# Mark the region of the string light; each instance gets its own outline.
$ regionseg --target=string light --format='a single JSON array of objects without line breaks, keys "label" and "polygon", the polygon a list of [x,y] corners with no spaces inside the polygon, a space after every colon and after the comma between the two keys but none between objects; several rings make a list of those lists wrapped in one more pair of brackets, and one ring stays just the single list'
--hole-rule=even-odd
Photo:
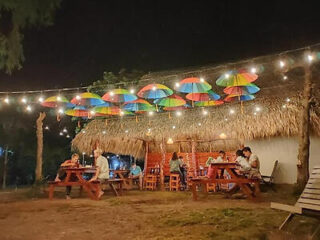
[{"label": "string light", "polygon": [[45,126],[45,130],[49,130],[49,126]]},{"label": "string light", "polygon": [[230,76],[227,72],[225,75],[225,78],[229,78]]},{"label": "string light", "polygon": [[169,139],[168,137],[167,144],[173,144],[173,140],[171,137]]},{"label": "string light", "polygon": [[290,102],[292,100],[290,98],[286,98],[286,102]]},{"label": "string light", "polygon": [[287,80],[288,77],[285,75],[283,76],[283,80]]},{"label": "string light", "polygon": [[8,97],[7,96],[4,100],[5,103],[9,104],[9,102],[10,102]]},{"label": "string light", "polygon": [[173,124],[172,129],[175,129],[177,127],[174,125]]},{"label": "string light", "polygon": [[32,111],[32,109],[30,105],[29,104],[26,108],[27,111],[30,112]]},{"label": "string light", "polygon": [[285,108],[283,109],[287,108],[286,104],[284,104],[283,106],[282,104],[282,108]]},{"label": "string light", "polygon": [[255,115],[257,115],[257,112],[252,113]]},{"label": "string light", "polygon": [[62,100],[61,96],[57,96],[57,100],[60,101]]},{"label": "string light", "polygon": [[80,95],[76,95],[76,100],[81,100],[81,96]]},{"label": "string light", "polygon": [[121,109],[120,114],[120,116],[124,116],[124,113]]},{"label": "string light", "polygon": [[283,68],[285,66],[285,62],[281,60],[280,59],[279,64],[280,68]]},{"label": "string light", "polygon": [[64,109],[63,108],[59,108],[58,111],[58,113],[63,114],[64,113]]},{"label": "string light", "polygon": [[66,138],[70,138],[70,135],[66,135]]},{"label": "string light", "polygon": [[134,94],[135,93],[135,89],[131,88],[130,91],[131,94]]},{"label": "string light", "polygon": [[308,54],[307,56],[307,60],[308,60],[310,64],[314,59],[313,55]]},{"label": "string light", "polygon": [[149,117],[150,116],[153,116],[154,112],[152,111],[148,112]]},{"label": "string light", "polygon": [[225,118],[225,121],[228,121],[228,118]]},{"label": "string light", "polygon": [[230,109],[229,112],[230,114],[234,114],[235,112],[235,110],[234,109]]},{"label": "string light", "polygon": [[157,88],[155,87],[157,86],[153,86],[152,89],[154,91],[156,91]]},{"label": "string light", "polygon": [[59,135],[62,136],[63,136],[63,132],[60,132]]},{"label": "string light", "polygon": [[63,131],[65,133],[67,133],[68,132],[66,128],[64,128]]},{"label": "string light", "polygon": [[41,95],[38,99],[38,102],[42,103],[44,100],[44,99]]},{"label": "string light", "polygon": [[130,131],[126,130],[125,129],[125,133],[128,133]]},{"label": "string light", "polygon": [[112,90],[110,93],[110,96],[114,96],[114,92]]},{"label": "string light", "polygon": [[106,131],[104,130],[103,129],[102,134],[106,134]]},{"label": "string light", "polygon": [[180,87],[180,83],[178,82],[176,82],[175,85],[176,87]]},{"label": "string light", "polygon": [[199,122],[198,125],[199,126],[203,125]]},{"label": "string light", "polygon": [[208,113],[207,109],[206,111],[205,109],[202,113],[204,114],[202,115],[207,115]]},{"label": "string light", "polygon": [[260,107],[256,107],[255,110],[256,112],[260,112],[261,110],[261,108]]},{"label": "string light", "polygon": [[90,113],[91,115],[95,115],[96,114],[95,111],[91,110]]},{"label": "string light", "polygon": [[204,78],[202,77],[200,77],[200,82],[204,83],[202,82],[204,82]]},{"label": "string light", "polygon": [[181,116],[182,114],[182,112],[178,111],[176,113],[177,116]]},{"label": "string light", "polygon": [[251,73],[255,74],[257,71],[258,70],[254,67],[252,67],[250,71],[251,71]]},{"label": "string light", "polygon": [[221,133],[219,136],[220,139],[226,139],[227,137],[228,136],[224,133]]},{"label": "string light", "polygon": [[22,103],[26,104],[27,102],[27,100],[24,96],[21,100]]},{"label": "string light", "polygon": [[84,130],[82,130],[82,133],[85,134],[87,132]]}]

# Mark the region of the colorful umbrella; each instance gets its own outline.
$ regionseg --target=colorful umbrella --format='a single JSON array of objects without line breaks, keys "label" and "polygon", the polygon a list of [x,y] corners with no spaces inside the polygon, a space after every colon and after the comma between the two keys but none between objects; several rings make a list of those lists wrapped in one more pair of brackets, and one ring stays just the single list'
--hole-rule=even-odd
[{"label": "colorful umbrella", "polygon": [[242,102],[243,101],[247,101],[255,99],[255,96],[253,95],[236,95],[233,94],[229,95],[223,100],[227,102],[238,101]]},{"label": "colorful umbrella", "polygon": [[186,104],[186,101],[181,97],[175,94],[174,94],[170,96],[167,96],[169,97],[154,100],[154,103],[160,106],[167,107],[177,107],[182,106]]},{"label": "colorful umbrella", "polygon": [[103,100],[111,102],[117,102],[122,103],[129,102],[133,101],[137,99],[137,96],[133,94],[131,94],[128,90],[124,89],[115,89],[105,94],[102,98]]},{"label": "colorful umbrella", "polygon": [[193,77],[189,78],[187,78],[180,81],[179,86],[177,89],[177,91],[185,93],[206,93],[212,88],[211,85],[202,79]]},{"label": "colorful umbrella", "polygon": [[242,86],[228,87],[224,89],[224,93],[231,95],[248,95],[257,93],[260,89],[259,87],[252,83],[248,84],[250,85]]},{"label": "colorful umbrella", "polygon": [[160,84],[149,84],[141,89],[137,94],[139,97],[147,99],[156,99],[163,98],[169,96],[173,94],[173,92],[171,89],[164,85]]},{"label": "colorful umbrella", "polygon": [[188,108],[190,108],[192,107],[188,104],[184,104],[186,105],[175,107],[164,107],[163,110],[168,111],[173,111],[184,110]]},{"label": "colorful umbrella", "polygon": [[155,107],[145,100],[141,99],[137,99],[137,100],[130,102],[124,105],[123,109],[125,110],[134,112],[138,112],[155,111]]},{"label": "colorful umbrella", "polygon": [[220,95],[216,94],[214,91],[210,90],[206,93],[190,93],[186,95],[186,98],[193,101],[205,101],[216,100],[220,99]]},{"label": "colorful umbrella", "polygon": [[105,103],[99,95],[93,93],[87,92],[83,93],[80,93],[82,94],[78,95],[71,100],[71,103],[76,105],[87,106],[95,106],[100,105]]},{"label": "colorful umbrella", "polygon": [[195,106],[201,107],[205,107],[214,106],[220,105],[224,103],[222,100],[212,100],[208,101],[199,101],[195,102]]},{"label": "colorful umbrella", "polygon": [[85,107],[81,106],[77,106],[72,109],[67,109],[64,113],[69,116],[76,117],[88,117],[89,112]]},{"label": "colorful umbrella", "polygon": [[128,111],[124,110],[122,110],[118,107],[102,107],[98,106],[96,107],[95,107],[91,110],[94,111],[96,114],[96,116],[100,116],[115,115],[134,115],[134,114]]},{"label": "colorful umbrella", "polygon": [[245,86],[252,82],[254,82],[258,77],[259,76],[253,73],[250,73],[244,70],[231,70],[233,71],[228,71],[228,72],[222,75],[217,79],[216,84],[219,86],[227,87],[234,86]]},{"label": "colorful umbrella", "polygon": [[60,96],[53,96],[48,98],[40,104],[43,105],[41,106],[52,108],[60,107],[64,107],[71,108],[75,106],[75,105],[69,102],[66,97]]}]

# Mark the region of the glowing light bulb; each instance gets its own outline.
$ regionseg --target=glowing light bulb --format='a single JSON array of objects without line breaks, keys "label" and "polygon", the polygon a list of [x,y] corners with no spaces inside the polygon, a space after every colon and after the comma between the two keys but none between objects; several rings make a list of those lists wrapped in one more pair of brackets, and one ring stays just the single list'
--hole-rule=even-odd
[{"label": "glowing light bulb", "polygon": [[86,153],[87,152],[82,152],[82,155],[85,155]]},{"label": "glowing light bulb", "polygon": [[76,95],[76,100],[80,100],[81,98],[81,96],[80,95]]},{"label": "glowing light bulb", "polygon": [[156,91],[157,88],[155,87],[157,86],[153,86],[152,89],[154,91]]},{"label": "glowing light bulb", "polygon": [[151,116],[155,113],[153,111],[149,111],[151,112],[148,112],[149,116]]},{"label": "glowing light bulb", "polygon": [[225,121],[228,121],[228,118],[225,118]]},{"label": "glowing light bulb", "polygon": [[254,115],[257,115],[257,112],[254,112]]},{"label": "glowing light bulb", "polygon": [[91,115],[95,115],[95,111],[91,110],[90,113]]},{"label": "glowing light bulb", "polygon": [[130,89],[130,93],[133,94],[135,93],[135,89],[131,88],[133,89]]},{"label": "glowing light bulb", "polygon": [[280,59],[279,64],[280,68],[283,68],[285,66],[285,62],[281,60]]},{"label": "glowing light bulb", "polygon": [[207,115],[208,113],[209,112],[205,110],[201,113],[203,113],[203,115]]},{"label": "glowing light bulb", "polygon": [[114,96],[114,92],[112,90],[110,93],[110,96]]},{"label": "glowing light bulb", "polygon": [[290,102],[291,100],[292,99],[288,98],[287,97],[286,102]]},{"label": "glowing light bulb", "polygon": [[313,55],[309,55],[311,54],[307,55],[307,58],[309,62],[312,62],[314,59]]},{"label": "glowing light bulb", "polygon": [[62,100],[61,96],[57,96],[57,100],[60,101]]},{"label": "glowing light bulb", "polygon": [[282,104],[282,108],[284,108],[284,109],[288,107],[284,104],[283,106]]},{"label": "glowing light bulb", "polygon": [[63,132],[60,132],[59,135],[62,136],[63,136]]},{"label": "glowing light bulb", "polygon": [[230,109],[229,113],[232,114],[236,113],[235,112],[235,110],[231,109]]},{"label": "glowing light bulb", "polygon": [[63,114],[64,113],[64,109],[63,108],[59,108],[61,109],[58,109],[58,113]]},{"label": "glowing light bulb", "polygon": [[84,130],[82,130],[82,133],[85,134],[87,132]]},{"label": "glowing light bulb", "polygon": [[21,102],[25,104],[26,102],[27,104],[27,100],[24,96],[21,100]]},{"label": "glowing light bulb", "polygon": [[203,124],[199,123],[198,122],[198,126],[201,126]]},{"label": "glowing light bulb", "polygon": [[287,80],[288,78],[285,74],[283,77],[283,80]]},{"label": "glowing light bulb", "polygon": [[229,78],[230,76],[227,72],[225,75],[225,78]]},{"label": "glowing light bulb", "polygon": [[251,73],[255,74],[257,71],[258,70],[254,67],[252,67],[250,71],[251,71]]},{"label": "glowing light bulb", "polygon": [[261,110],[261,108],[260,107],[256,107],[255,110],[256,112],[260,112]]},{"label": "glowing light bulb", "polygon": [[70,135],[66,135],[66,138],[70,138]]},{"label": "glowing light bulb", "polygon": [[200,80],[200,82],[204,82],[204,78],[201,77]]},{"label": "glowing light bulb", "polygon": [[49,130],[49,126],[47,126],[46,125],[45,130]]},{"label": "glowing light bulb", "polygon": [[181,116],[183,114],[179,111],[177,112],[176,113],[177,116]]},{"label": "glowing light bulb", "polygon": [[219,136],[220,139],[226,139],[227,137],[228,136],[224,133],[221,133]]},{"label": "glowing light bulb", "polygon": [[64,128],[63,131],[65,133],[67,133],[68,132],[66,128]]},{"label": "glowing light bulb", "polygon": [[8,97],[4,99],[4,102],[8,104],[10,103],[8,102],[10,102]]},{"label": "glowing light bulb", "polygon": [[167,143],[168,144],[173,144],[173,139],[172,138],[168,138]]},{"label": "glowing light bulb", "polygon": [[105,129],[103,132],[102,130],[102,134],[106,134],[106,133]]},{"label": "glowing light bulb", "polygon": [[32,111],[32,109],[30,105],[29,104],[26,108],[27,111],[30,112]]},{"label": "glowing light bulb", "polygon": [[44,100],[44,99],[41,95],[38,99],[38,102],[42,103]]},{"label": "glowing light bulb", "polygon": [[176,82],[175,85],[177,87],[181,86],[180,85],[180,83]]},{"label": "glowing light bulb", "polygon": [[130,131],[126,130],[125,129],[125,133],[128,133]]},{"label": "glowing light bulb", "polygon": [[173,124],[172,129],[175,129],[177,127],[174,125]]}]

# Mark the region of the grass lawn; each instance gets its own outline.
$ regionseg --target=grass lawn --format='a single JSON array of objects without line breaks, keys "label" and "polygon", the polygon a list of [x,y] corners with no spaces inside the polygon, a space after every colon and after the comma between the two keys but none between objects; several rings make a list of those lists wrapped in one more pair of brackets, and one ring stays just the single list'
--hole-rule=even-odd
[{"label": "grass lawn", "polygon": [[52,201],[47,200],[44,196],[36,198],[30,198],[30,189],[24,189],[17,191],[0,192],[0,240],[14,240],[73,239],[82,240],[101,239],[218,239],[307,239],[308,233],[320,223],[314,219],[303,217],[297,217],[290,226],[291,234],[281,233],[277,229],[288,213],[270,209],[270,201],[284,202],[292,204],[297,199],[291,194],[292,190],[289,186],[282,186],[276,193],[272,192],[263,193],[260,201],[252,201],[244,199],[225,199],[222,194],[212,194],[206,199],[201,199],[195,203],[191,198],[191,192],[163,192],[129,191],[122,197],[113,197],[109,191],[100,201],[93,201],[86,198],[77,198],[77,189],[72,190],[73,199],[68,201],[64,199],[63,189],[56,195],[56,199]]}]

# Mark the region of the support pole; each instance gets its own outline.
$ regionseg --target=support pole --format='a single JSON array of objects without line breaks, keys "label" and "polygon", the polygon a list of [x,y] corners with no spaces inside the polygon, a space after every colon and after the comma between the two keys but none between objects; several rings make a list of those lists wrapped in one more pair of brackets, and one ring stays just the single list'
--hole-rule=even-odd
[{"label": "support pole", "polygon": [[160,170],[160,185],[161,191],[162,191],[166,190],[164,188],[164,171],[163,171],[166,155],[166,149],[165,142],[164,138],[162,138],[162,142],[160,144],[161,153]]},{"label": "support pole", "polygon": [[8,155],[8,145],[6,145],[5,150],[4,163],[3,172],[3,176],[2,189],[5,189],[6,187],[6,181],[7,171]]},{"label": "support pole", "polygon": [[197,176],[198,169],[198,165],[196,159],[196,143],[195,141],[191,141],[191,151],[192,157],[191,155],[193,166],[194,164],[194,176]]},{"label": "support pole", "polygon": [[148,160],[149,146],[149,142],[145,142],[145,153],[144,168],[144,176],[146,176],[148,163],[147,164]]},{"label": "support pole", "polygon": [[304,69],[305,71],[304,89],[302,102],[301,117],[299,133],[299,150],[298,154],[297,175],[297,180],[298,188],[302,191],[307,183],[309,176],[309,162],[310,140],[310,108],[312,91],[312,87],[311,72],[310,65],[305,65]]},{"label": "support pole", "polygon": [[37,138],[37,158],[35,174],[36,178],[36,182],[38,182],[42,180],[42,175],[43,153],[43,120],[45,119],[46,115],[46,113],[44,112],[40,112],[38,119],[36,121],[37,128],[36,132]]}]

